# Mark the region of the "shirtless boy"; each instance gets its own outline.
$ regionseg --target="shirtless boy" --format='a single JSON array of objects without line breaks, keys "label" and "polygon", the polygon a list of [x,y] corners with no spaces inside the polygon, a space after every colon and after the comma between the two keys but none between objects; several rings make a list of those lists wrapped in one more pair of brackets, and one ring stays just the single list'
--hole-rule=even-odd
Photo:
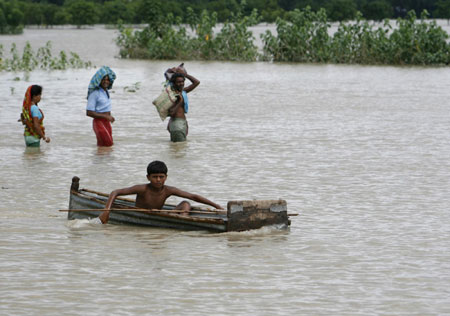
[{"label": "shirtless boy", "polygon": [[[162,209],[167,198],[173,195],[192,200],[200,203],[207,204],[217,209],[223,209],[221,206],[199,195],[186,192],[174,187],[165,185],[168,169],[164,162],[158,161],[152,161],[147,168],[147,178],[151,183],[137,185],[112,191],[109,196],[108,200],[105,207],[105,211],[98,217],[104,225],[109,221],[109,210],[117,196],[136,194],[136,199],[135,206],[140,208],[151,209]],[[184,211],[182,213],[188,213],[191,209],[191,204],[187,201],[183,201],[177,205],[175,209]]]}]

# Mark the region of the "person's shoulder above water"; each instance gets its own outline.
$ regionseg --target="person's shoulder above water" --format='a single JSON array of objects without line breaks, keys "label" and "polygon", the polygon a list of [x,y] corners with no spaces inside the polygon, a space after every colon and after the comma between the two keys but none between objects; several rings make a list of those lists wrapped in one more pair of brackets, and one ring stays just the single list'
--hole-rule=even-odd
[{"label": "person's shoulder above water", "polygon": [[97,98],[105,95],[106,97],[107,95],[107,93],[101,88],[97,88],[93,90],[90,94],[88,98],[88,100],[91,98]]},{"label": "person's shoulder above water", "polygon": [[95,89],[89,96],[86,108],[88,110],[98,112],[110,112],[112,107],[111,105],[111,101],[106,91],[102,89]]},{"label": "person's shoulder above water", "polygon": [[31,112],[32,117],[41,117],[42,115],[40,110],[38,106],[36,105],[32,105],[30,109],[30,114]]}]

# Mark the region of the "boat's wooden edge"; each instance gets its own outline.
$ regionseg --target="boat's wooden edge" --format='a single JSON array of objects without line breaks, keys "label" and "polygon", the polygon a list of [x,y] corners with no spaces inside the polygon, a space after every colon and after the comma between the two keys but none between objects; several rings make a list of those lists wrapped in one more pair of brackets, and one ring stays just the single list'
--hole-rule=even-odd
[{"label": "boat's wooden edge", "polygon": [[[169,210],[158,210],[158,212],[153,211],[149,210],[148,212],[139,212],[144,213],[153,216],[167,218],[175,218],[182,219],[186,221],[195,222],[209,223],[214,224],[224,224],[224,219],[218,218],[202,218],[193,216],[185,215],[169,212]],[[99,203],[106,206],[106,202],[97,198],[83,194],[83,192],[75,191],[71,191],[71,194]],[[135,207],[126,206],[118,204],[113,204],[114,209],[118,209],[122,208],[128,210],[134,208],[139,209]],[[102,209],[99,209],[98,212],[99,213],[103,211]],[[93,211],[96,212],[98,211]]]},{"label": "boat's wooden edge", "polygon": [[76,176],[75,175],[72,179],[71,187],[70,189],[71,193],[73,191],[78,192],[79,190],[79,184],[80,178]]},{"label": "boat's wooden edge", "polygon": [[[88,189],[84,188],[83,188],[78,191],[79,192],[86,192],[95,194],[106,197],[109,197],[109,194],[104,193]],[[121,197],[116,197],[116,200],[120,200],[128,202],[130,202],[134,203],[136,201],[134,200],[129,198]]]},{"label": "boat's wooden edge", "polygon": [[[83,188],[76,191],[79,192],[86,192],[96,194],[102,196],[107,197],[110,195],[105,193],[104,193],[93,190]],[[133,199],[122,197],[116,197],[116,200],[120,200],[133,203],[136,201]],[[206,210],[201,208],[194,206],[193,205],[192,210],[196,211],[203,211]],[[223,213],[224,211],[217,210],[213,209],[208,209],[208,211],[213,212],[219,213]],[[174,208],[176,207],[176,205],[166,204],[167,205]]]}]

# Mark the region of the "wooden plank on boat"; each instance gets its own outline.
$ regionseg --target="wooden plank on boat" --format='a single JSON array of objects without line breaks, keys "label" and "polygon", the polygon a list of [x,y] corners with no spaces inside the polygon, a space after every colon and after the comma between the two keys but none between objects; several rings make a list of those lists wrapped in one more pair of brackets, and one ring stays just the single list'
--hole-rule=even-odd
[{"label": "wooden plank on boat", "polygon": [[[202,211],[192,210],[188,212],[178,209],[172,209],[174,210],[169,209],[165,210],[166,209],[151,209],[131,208],[112,208],[108,210],[113,212],[122,211],[144,212],[149,213],[179,213],[202,214],[216,214],[221,213],[226,214],[226,211],[217,212],[209,211]],[[106,210],[104,209],[62,209],[58,211],[61,212],[91,212],[93,211],[98,212],[102,212]]]},{"label": "wooden plank on boat", "polygon": [[[104,193],[84,188],[82,189],[80,189],[79,192],[86,192],[95,194],[100,196],[109,197],[109,194]],[[133,199],[122,197],[116,197],[116,199],[114,200],[127,201],[125,202],[135,203],[135,200]],[[194,206],[193,205],[192,210],[195,210],[204,211],[204,208]],[[214,212],[219,212],[217,213],[223,212],[223,211],[211,209],[208,209],[209,211]],[[165,204],[167,205],[167,206],[175,208],[177,206],[175,205]]]},{"label": "wooden plank on boat", "polygon": [[[91,193],[95,193],[94,194],[106,197],[109,197],[109,194],[104,193],[88,189],[85,188],[78,190]],[[133,199],[122,197],[116,197],[116,200],[120,200],[134,203],[135,201]]]},{"label": "wooden plank on boat", "polygon": [[287,226],[291,224],[287,213],[287,205],[286,200],[251,200],[229,201],[227,205],[227,215],[228,219],[227,226],[227,231],[241,231],[260,228],[264,226],[281,224]]}]

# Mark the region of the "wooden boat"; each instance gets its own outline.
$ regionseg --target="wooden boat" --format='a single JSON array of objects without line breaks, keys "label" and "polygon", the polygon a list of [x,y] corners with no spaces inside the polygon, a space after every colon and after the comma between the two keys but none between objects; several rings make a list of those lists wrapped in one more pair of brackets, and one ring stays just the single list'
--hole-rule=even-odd
[{"label": "wooden boat", "polygon": [[[193,207],[189,214],[185,215],[174,209],[175,205],[165,205],[162,210],[145,210],[136,208],[134,200],[118,197],[111,208],[115,210],[110,213],[109,223],[118,224],[126,224],[186,230],[206,230],[215,232],[242,231],[259,228],[269,225],[276,225],[280,227],[288,227],[290,223],[287,212],[287,204],[285,200],[254,200],[228,201],[227,210],[215,210]],[[79,189],[79,177],[73,177],[70,192],[70,198],[68,214],[68,220],[77,219],[94,218],[99,216],[103,210],[108,198],[108,194],[86,189]]]}]

